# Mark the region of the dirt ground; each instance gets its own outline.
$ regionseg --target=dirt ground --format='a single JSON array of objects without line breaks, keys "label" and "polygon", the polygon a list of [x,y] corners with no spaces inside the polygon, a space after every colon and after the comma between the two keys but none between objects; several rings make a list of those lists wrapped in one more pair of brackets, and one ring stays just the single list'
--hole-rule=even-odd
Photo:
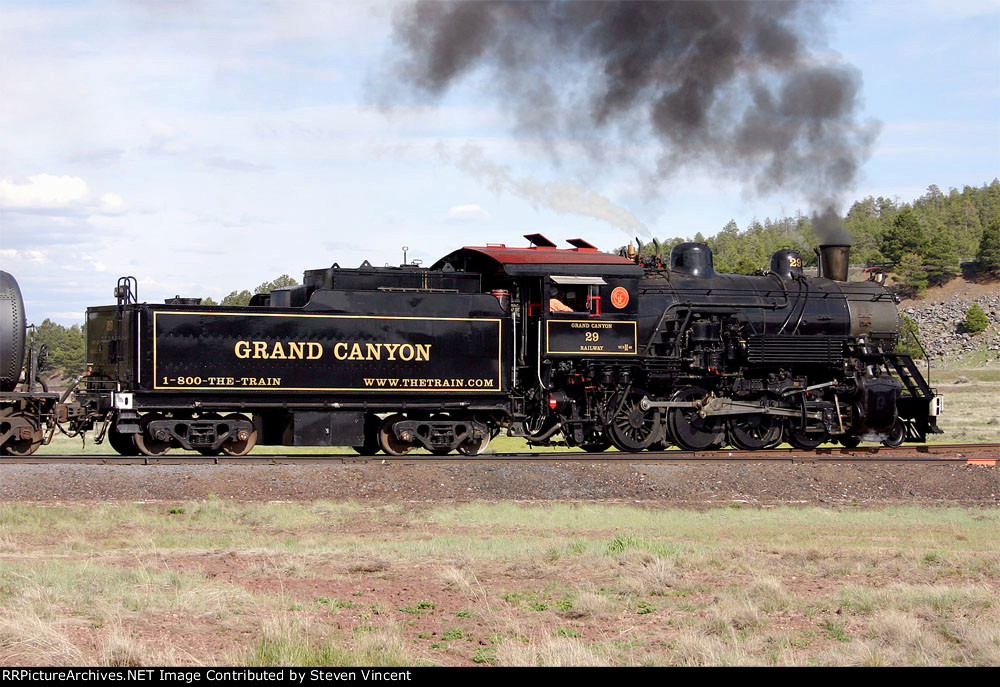
[{"label": "dirt ground", "polygon": [[990,466],[869,464],[601,465],[432,465],[132,466],[2,464],[0,468],[0,665],[809,665],[990,665],[1000,661],[1000,556],[995,547],[1000,469]]},{"label": "dirt ground", "polygon": [[929,288],[918,298],[904,301],[903,307],[913,302],[943,303],[957,297],[969,300],[974,300],[981,297],[994,295],[1000,290],[1000,286],[995,282],[971,282],[961,278],[955,278],[943,286]]},{"label": "dirt ground", "polygon": [[[718,503],[712,495],[740,496],[703,475],[695,482],[681,478],[690,468],[671,468],[674,478],[698,485],[693,494],[715,508],[678,509],[656,503],[424,501],[285,502],[235,501],[217,497],[167,502],[71,501],[38,504],[0,503],[0,665],[726,665],[995,665],[1000,659],[1000,553],[996,551],[997,509],[977,507],[747,507],[737,502]],[[826,470],[830,497],[857,494],[856,481]],[[974,482],[991,468],[949,470]]]}]

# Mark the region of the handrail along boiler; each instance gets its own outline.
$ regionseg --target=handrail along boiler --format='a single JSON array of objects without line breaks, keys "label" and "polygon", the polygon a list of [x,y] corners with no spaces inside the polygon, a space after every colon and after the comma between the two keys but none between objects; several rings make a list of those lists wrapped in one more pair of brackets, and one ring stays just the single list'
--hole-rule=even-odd
[{"label": "handrail along boiler", "polygon": [[[436,454],[479,454],[500,431],[543,445],[558,439],[594,452],[614,446],[623,451],[663,450],[672,444],[687,450],[770,448],[784,441],[804,450],[834,441],[850,448],[868,440],[891,445],[922,441],[937,429],[940,400],[908,355],[893,352],[900,331],[896,300],[879,282],[847,282],[848,246],[821,246],[819,277],[805,276],[800,254],[786,249],[772,255],[770,269],[748,275],[716,273],[708,244],[682,243],[667,257],[604,253],[579,238],[563,250],[540,234],[530,234],[528,247],[470,246],[456,250],[430,266],[326,268],[306,271],[303,284],[256,295],[247,307],[205,306],[197,299],[173,298],[162,304],[137,303],[134,279],[119,280],[116,304],[87,309],[88,374],[62,414],[77,432],[96,427],[119,454],[161,455],[172,447],[239,456],[260,444],[354,446],[360,453],[402,455],[420,446]],[[51,406],[45,415],[3,434],[5,451],[32,451],[42,427],[58,420]],[[0,394],[4,417],[22,416],[27,406]]]}]

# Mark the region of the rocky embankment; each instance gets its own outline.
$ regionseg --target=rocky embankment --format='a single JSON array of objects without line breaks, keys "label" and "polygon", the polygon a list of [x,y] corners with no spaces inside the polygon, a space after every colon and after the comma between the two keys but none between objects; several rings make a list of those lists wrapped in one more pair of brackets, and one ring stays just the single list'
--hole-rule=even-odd
[{"label": "rocky embankment", "polygon": [[[987,351],[986,364],[1000,364],[1000,284],[994,294],[974,298],[958,295],[943,301],[903,301],[901,311],[918,323],[923,346],[936,358],[967,354],[984,347]],[[966,312],[973,302],[978,303],[989,319],[990,325],[986,331],[975,335],[965,331],[961,324],[965,318]]]}]

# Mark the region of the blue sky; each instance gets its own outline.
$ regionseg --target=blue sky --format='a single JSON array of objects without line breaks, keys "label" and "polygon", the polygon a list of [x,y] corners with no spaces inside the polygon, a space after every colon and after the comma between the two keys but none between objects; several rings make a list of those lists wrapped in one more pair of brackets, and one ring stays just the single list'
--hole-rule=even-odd
[{"label": "blue sky", "polygon": [[[523,245],[522,234],[540,231],[557,241],[581,236],[608,251],[628,241],[628,234],[606,220],[552,209],[512,189],[527,185],[559,189],[598,216],[633,217],[657,237],[716,233],[731,218],[739,224],[809,210],[807,201],[789,192],[749,198],[740,184],[691,169],[652,189],[630,169],[598,168],[570,155],[555,167],[541,147],[511,135],[512,116],[471,86],[457,89],[438,102],[414,104],[411,99],[387,110],[370,106],[369,85],[383,61],[392,25],[393,2],[15,2],[0,0],[0,267],[19,279],[31,321],[81,322],[86,306],[108,303],[118,275],[136,275],[142,299],[154,301],[176,294],[219,297],[286,273],[300,279],[303,270],[332,264],[399,263],[403,245],[427,264],[458,246],[494,242]],[[864,77],[862,119],[881,121],[881,131],[851,199],[877,194],[911,201],[933,183],[944,189],[987,183],[1000,174],[1000,2],[845,2],[829,14],[825,53],[857,67]],[[460,163],[468,150],[510,182],[501,189]]]}]

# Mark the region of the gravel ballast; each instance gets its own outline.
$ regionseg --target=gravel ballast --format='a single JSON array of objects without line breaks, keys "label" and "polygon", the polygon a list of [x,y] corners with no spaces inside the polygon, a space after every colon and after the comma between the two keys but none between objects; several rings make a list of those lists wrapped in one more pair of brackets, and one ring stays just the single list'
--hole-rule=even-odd
[{"label": "gravel ballast", "polygon": [[871,505],[967,505],[994,506],[1000,504],[1000,469],[991,466],[957,465],[843,464],[775,464],[621,465],[382,465],[376,464],[278,465],[109,466],[105,465],[0,465],[0,502],[118,501],[179,501],[204,499],[213,496],[240,501],[430,501],[571,500],[656,501],[668,506],[695,507],[741,503],[756,505],[804,504]]}]

